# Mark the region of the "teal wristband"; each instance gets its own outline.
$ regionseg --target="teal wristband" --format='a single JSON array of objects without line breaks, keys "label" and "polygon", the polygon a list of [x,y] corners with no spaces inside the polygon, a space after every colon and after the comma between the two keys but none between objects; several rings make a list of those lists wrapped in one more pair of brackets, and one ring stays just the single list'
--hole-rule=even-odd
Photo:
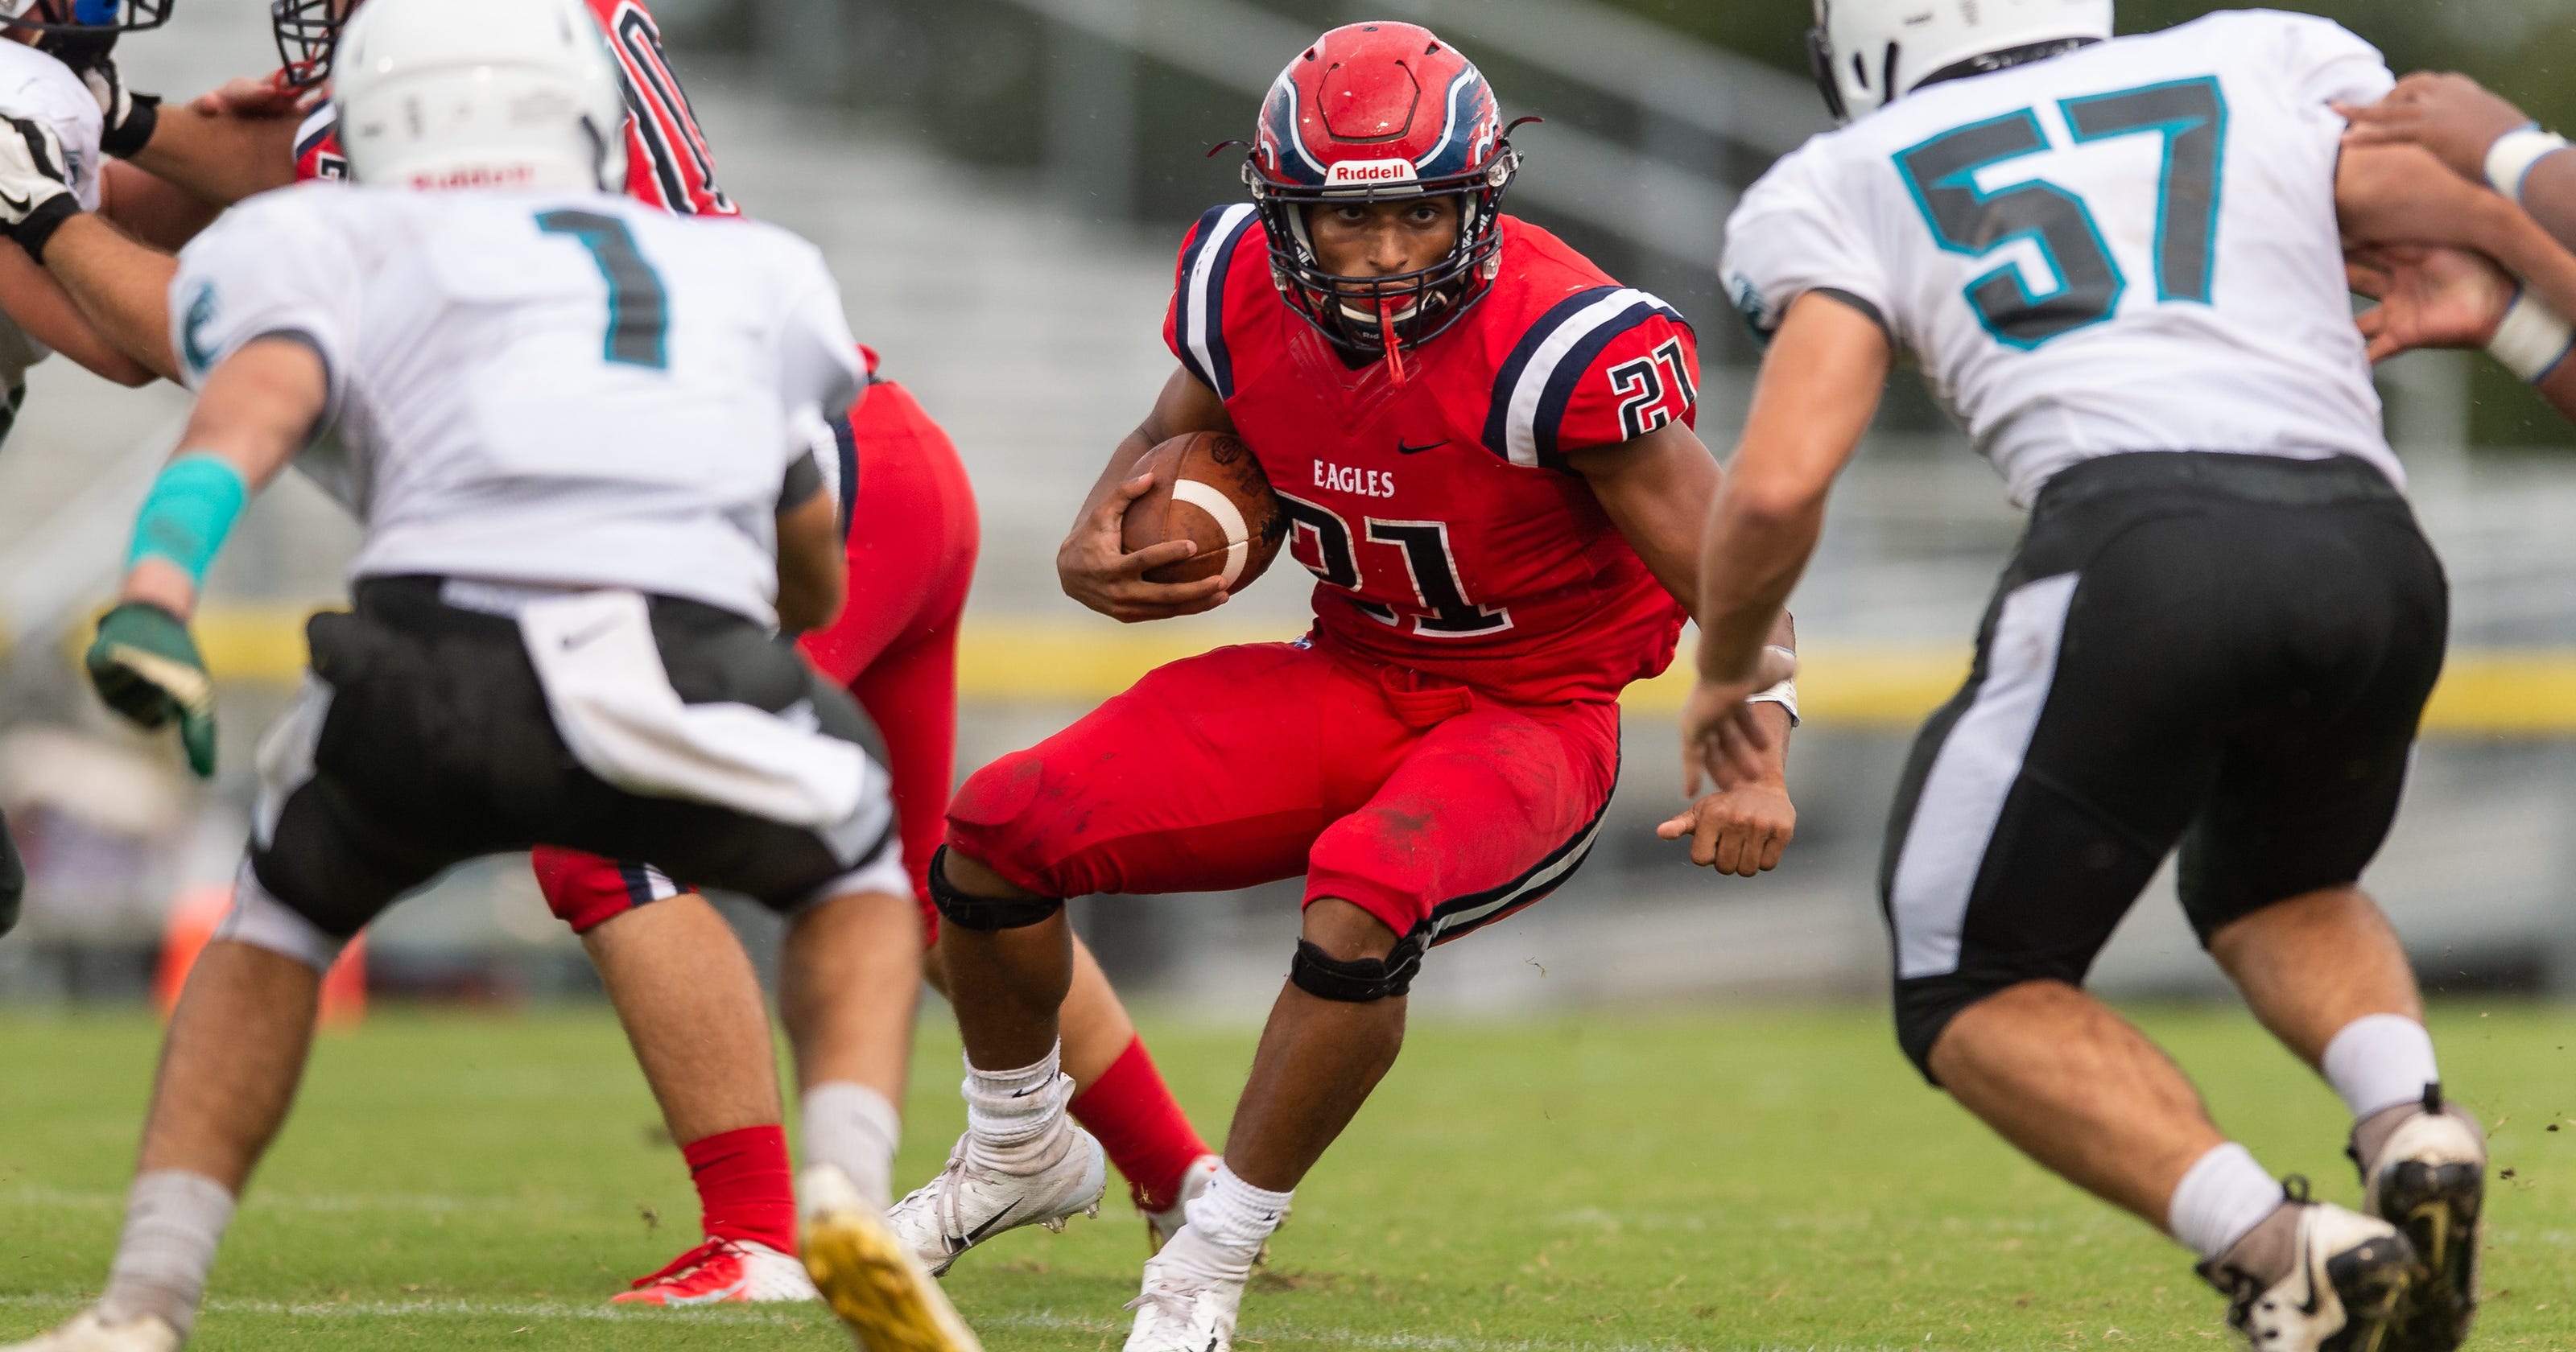
[{"label": "teal wristband", "polygon": [[191,452],[176,459],[162,471],[141,508],[127,562],[128,570],[145,558],[160,558],[180,567],[199,585],[248,499],[248,484],[231,464],[211,454]]}]

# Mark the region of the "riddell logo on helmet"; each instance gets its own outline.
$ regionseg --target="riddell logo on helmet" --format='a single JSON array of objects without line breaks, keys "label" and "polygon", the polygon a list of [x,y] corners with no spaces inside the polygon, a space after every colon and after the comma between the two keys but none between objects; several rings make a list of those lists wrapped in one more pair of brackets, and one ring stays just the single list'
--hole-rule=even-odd
[{"label": "riddell logo on helmet", "polygon": [[1335,163],[1331,166],[1328,181],[1335,185],[1367,185],[1397,182],[1410,182],[1418,179],[1417,171],[1410,161],[1400,159]]},{"label": "riddell logo on helmet", "polygon": [[417,189],[444,189],[524,186],[533,180],[536,172],[531,165],[497,167],[469,167],[414,175],[411,185]]}]

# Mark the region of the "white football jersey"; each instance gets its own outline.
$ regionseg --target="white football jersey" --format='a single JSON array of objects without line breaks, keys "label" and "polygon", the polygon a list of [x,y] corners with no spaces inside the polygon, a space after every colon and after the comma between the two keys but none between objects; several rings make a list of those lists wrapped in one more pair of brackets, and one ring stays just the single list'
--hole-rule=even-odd
[{"label": "white football jersey", "polygon": [[[97,102],[77,75],[59,60],[22,43],[0,38],[0,112],[46,124],[60,141],[66,160],[65,168],[74,197],[85,210],[95,211],[101,206],[102,118]],[[0,316],[0,393],[23,385],[26,370],[51,352],[5,316]]]},{"label": "white football jersey", "polygon": [[1765,335],[1801,293],[1828,290],[1875,312],[2024,505],[2056,471],[2084,459],[2126,451],[2188,450],[2367,459],[2402,485],[2349,301],[2333,191],[2343,122],[2327,102],[2374,103],[2394,82],[2379,52],[2330,20],[2276,11],[2230,11],[2030,64],[1923,88],[1786,156],[1747,193],[1729,224],[1722,269],[1732,297]]},{"label": "white football jersey", "polygon": [[174,350],[193,385],[244,344],[273,335],[307,341],[328,363],[332,401],[327,428],[299,463],[367,527],[353,577],[429,574],[520,584],[622,588],[685,597],[774,623],[776,510],[788,468],[811,454],[814,429],[856,399],[864,379],[836,286],[816,248],[784,230],[747,221],[680,217],[611,195],[476,191],[445,193],[313,183],[264,195],[234,209],[184,250],[171,293]]}]

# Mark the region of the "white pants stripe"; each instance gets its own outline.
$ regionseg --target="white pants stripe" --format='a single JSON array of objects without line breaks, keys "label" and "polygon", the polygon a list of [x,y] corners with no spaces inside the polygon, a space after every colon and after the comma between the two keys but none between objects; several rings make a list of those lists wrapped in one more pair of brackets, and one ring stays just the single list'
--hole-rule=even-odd
[{"label": "white pants stripe", "polygon": [[2049,697],[2078,574],[2067,573],[2026,584],[2004,597],[1988,652],[1985,675],[1967,709],[1950,730],[1921,789],[1892,880],[1889,896],[1901,979],[1947,975],[1958,968],[1965,915],[1994,832]]}]

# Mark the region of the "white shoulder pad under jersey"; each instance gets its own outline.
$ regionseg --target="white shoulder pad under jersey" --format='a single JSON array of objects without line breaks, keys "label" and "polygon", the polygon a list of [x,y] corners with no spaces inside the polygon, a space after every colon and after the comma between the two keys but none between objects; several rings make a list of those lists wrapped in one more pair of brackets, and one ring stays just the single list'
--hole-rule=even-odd
[{"label": "white shoulder pad under jersey", "polygon": [[171,295],[174,346],[192,385],[255,340],[282,336],[312,347],[331,371],[331,450],[346,461],[316,471],[369,528],[354,574],[433,573],[519,583],[622,587],[689,597],[768,620],[774,595],[774,513],[789,466],[810,453],[810,426],[856,399],[864,378],[834,282],[814,247],[780,229],[738,220],[677,217],[609,195],[469,191],[441,194],[314,184],[265,195],[236,209],[186,249]]},{"label": "white shoulder pad under jersey", "polygon": [[2159,32],[2094,45],[2060,57],[1921,89],[1786,156],[1747,193],[1729,224],[1722,273],[1756,333],[1768,334],[1798,296],[1823,290],[1876,315],[2025,504],[2055,471],[2082,459],[2129,450],[2197,450],[2365,458],[2403,482],[2383,435],[2363,343],[2352,325],[2333,192],[2342,122],[2329,101],[2375,102],[2394,82],[2378,52],[2332,21],[2276,11],[2225,11]]},{"label": "white shoulder pad under jersey", "polygon": [[[57,59],[19,42],[0,41],[0,114],[40,121],[52,130],[63,148],[69,182],[75,199],[86,210],[97,210],[101,204],[102,118],[96,102],[78,76]],[[19,329],[14,322],[0,315],[0,394],[22,385],[25,370],[48,355],[49,350]]]}]

